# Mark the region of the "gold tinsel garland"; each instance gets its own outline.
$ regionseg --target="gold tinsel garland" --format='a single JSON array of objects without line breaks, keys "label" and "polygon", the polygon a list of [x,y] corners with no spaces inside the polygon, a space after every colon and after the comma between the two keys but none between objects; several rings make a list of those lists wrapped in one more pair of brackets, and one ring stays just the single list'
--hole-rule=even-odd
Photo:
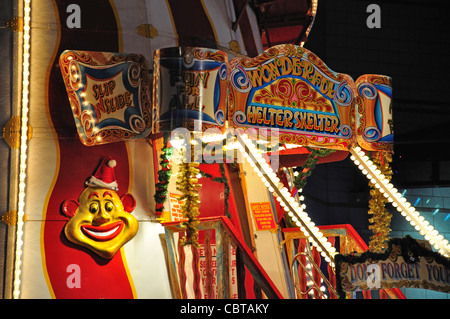
[{"label": "gold tinsel garland", "polygon": [[181,246],[190,245],[198,246],[198,231],[196,227],[199,222],[198,220],[200,203],[199,194],[199,189],[202,185],[198,183],[198,179],[196,176],[201,172],[198,168],[199,164],[194,162],[188,163],[183,162],[179,166],[179,170],[176,183],[177,189],[182,192],[181,200],[185,200],[181,207],[183,217],[189,219],[180,225],[186,229],[186,236],[181,241]]},{"label": "gold tinsel garland", "polygon": [[[380,252],[386,249],[388,245],[389,237],[392,214],[386,209],[385,205],[388,201],[386,197],[377,189],[373,183],[369,182],[371,199],[369,201],[369,214],[373,216],[369,220],[370,223],[369,228],[373,233],[370,239],[369,248],[372,252]],[[372,159],[373,162],[384,176],[390,181],[392,176],[392,171],[390,167],[390,163],[392,160],[391,154],[384,152],[372,152]]]}]

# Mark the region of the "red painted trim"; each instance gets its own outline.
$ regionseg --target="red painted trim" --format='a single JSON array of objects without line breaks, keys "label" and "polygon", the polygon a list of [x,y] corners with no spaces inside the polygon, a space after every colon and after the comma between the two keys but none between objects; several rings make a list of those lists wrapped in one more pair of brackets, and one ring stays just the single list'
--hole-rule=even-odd
[{"label": "red painted trim", "polygon": [[[214,217],[199,218],[200,226],[202,222],[209,222],[213,221],[220,222],[227,231],[231,237],[243,254],[249,263],[246,265],[247,269],[251,272],[251,268],[255,271],[259,272],[260,276],[256,277],[253,272],[253,278],[260,281],[274,293],[267,297],[272,298],[284,299],[282,295],[279,291],[262,266],[245,243],[243,238],[228,218],[224,216],[212,216]],[[180,222],[168,222],[166,223],[162,223],[163,226],[169,228],[173,231],[183,231],[180,227],[179,229]]]},{"label": "red painted trim", "polygon": [[201,299],[202,295],[200,285],[201,287],[200,279],[201,277],[199,265],[199,254],[198,249],[194,246],[192,244],[191,249],[193,257],[192,262],[192,266],[194,277],[194,291],[195,299]]},{"label": "red painted trim", "polygon": [[260,279],[268,285],[274,293],[274,297],[279,299],[283,299],[283,297],[279,291],[262,266],[253,254],[245,243],[242,237],[238,233],[227,217],[221,216],[219,218],[222,224],[227,230],[230,235],[242,252],[250,262],[253,267],[259,271],[262,277]]}]

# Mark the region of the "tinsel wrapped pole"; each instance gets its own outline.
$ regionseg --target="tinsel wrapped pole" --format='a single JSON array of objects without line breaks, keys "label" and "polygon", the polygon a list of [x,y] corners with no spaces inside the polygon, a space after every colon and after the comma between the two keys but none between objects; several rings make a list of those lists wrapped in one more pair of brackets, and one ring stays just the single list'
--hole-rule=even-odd
[{"label": "tinsel wrapped pole", "polygon": [[[373,233],[370,239],[369,245],[369,249],[374,252],[380,252],[386,249],[389,237],[392,214],[386,209],[386,204],[388,200],[375,186],[373,183],[369,182],[371,199],[369,201],[369,209],[368,213],[373,216],[369,220],[370,223],[369,228]],[[392,160],[391,154],[384,152],[372,152],[372,160],[376,165],[382,174],[390,181],[392,176],[392,171],[390,167],[390,163]]]},{"label": "tinsel wrapped pole", "polygon": [[183,162],[179,164],[179,170],[176,183],[177,189],[183,193],[180,200],[184,201],[181,207],[183,217],[189,219],[180,225],[186,229],[186,236],[182,239],[181,244],[182,246],[191,245],[198,247],[198,231],[196,227],[199,223],[198,219],[200,203],[199,194],[199,190],[201,187],[196,176],[201,172],[198,168],[199,164],[195,162],[187,163]]}]

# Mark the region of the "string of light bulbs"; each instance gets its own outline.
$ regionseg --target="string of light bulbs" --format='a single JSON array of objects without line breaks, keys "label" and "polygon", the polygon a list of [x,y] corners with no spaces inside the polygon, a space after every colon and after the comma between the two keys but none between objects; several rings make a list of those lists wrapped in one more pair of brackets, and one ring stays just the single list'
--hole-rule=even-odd
[{"label": "string of light bulbs", "polygon": [[15,258],[13,285],[13,298],[16,299],[20,296],[22,264],[23,234],[24,225],[25,207],[26,170],[27,166],[28,121],[29,105],[30,71],[30,62],[31,16],[31,0],[23,0],[23,26],[22,69],[22,85],[21,120],[20,146],[19,165],[19,177],[18,198],[16,235]]},{"label": "string of light bulbs", "polygon": [[305,205],[301,204],[292,197],[289,191],[280,181],[276,174],[270,166],[265,160],[262,154],[259,153],[256,148],[246,134],[237,134],[236,137],[239,144],[238,148],[248,162],[253,168],[261,180],[287,213],[292,220],[300,229],[308,239],[317,249],[323,257],[325,261],[329,263],[331,267],[334,267],[334,257],[336,254],[336,250],[310,218],[305,211]]},{"label": "string of light bulbs", "polygon": [[437,249],[439,253],[447,257],[450,257],[450,246],[448,241],[422,216],[420,214],[392,184],[380,171],[360,147],[353,147],[350,151],[352,155],[350,157],[362,172],[388,200],[410,223],[433,247]]}]

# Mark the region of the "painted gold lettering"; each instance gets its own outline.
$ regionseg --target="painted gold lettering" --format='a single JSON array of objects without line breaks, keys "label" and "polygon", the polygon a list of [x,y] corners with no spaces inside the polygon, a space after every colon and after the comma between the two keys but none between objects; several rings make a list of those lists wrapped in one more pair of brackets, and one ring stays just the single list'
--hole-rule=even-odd
[{"label": "painted gold lettering", "polygon": [[319,88],[322,81],[322,77],[320,73],[316,70],[316,72],[315,72],[311,82],[313,86],[318,86]]},{"label": "painted gold lettering", "polygon": [[297,58],[293,58],[292,61],[292,75],[299,76],[303,75],[302,74],[302,65],[301,60]]},{"label": "painted gold lettering", "polygon": [[277,110],[276,115],[276,122],[277,126],[283,126],[283,110]]},{"label": "painted gold lettering", "polygon": [[284,123],[284,127],[289,128],[290,128],[294,125],[293,124],[291,121],[293,117],[293,113],[289,110],[285,110],[285,112],[284,117],[285,115]]},{"label": "painted gold lettering", "polygon": [[326,118],[326,115],[322,114],[318,114],[317,116],[318,118],[318,122],[320,122],[319,127],[318,125],[318,130],[321,131],[323,131],[325,118]]},{"label": "painted gold lettering", "polygon": [[261,73],[263,81],[267,83],[268,82],[270,82],[272,77],[271,75],[271,71],[270,67],[266,64],[267,65],[263,65],[261,71],[262,69]]},{"label": "painted gold lettering", "polygon": [[283,56],[278,59],[278,65],[281,66],[281,73],[282,75],[286,75],[291,74],[292,70],[292,63],[290,58]]},{"label": "painted gold lettering", "polygon": [[255,106],[249,106],[247,110],[247,121],[252,124],[256,123],[256,117]]},{"label": "painted gold lettering", "polygon": [[307,60],[303,60],[302,62],[301,60],[301,64],[303,68],[303,74],[302,76],[310,81],[311,79],[310,77],[313,72],[314,72],[314,68],[312,64],[308,61]]},{"label": "painted gold lettering", "polygon": [[258,124],[262,124],[263,120],[263,108],[261,107],[256,107],[256,112],[257,122]]},{"label": "painted gold lettering", "polygon": [[339,132],[339,128],[338,127],[339,121],[337,117],[336,116],[332,116],[331,119],[332,123],[331,127],[330,132],[338,133]]},{"label": "painted gold lettering", "polygon": [[254,70],[251,70],[247,73],[252,83],[252,85],[254,88],[262,85],[262,77],[261,75],[262,71],[260,66],[258,66],[258,68]]},{"label": "painted gold lettering", "polygon": [[268,108],[268,111],[270,115],[270,122],[269,120],[270,125],[272,125],[273,127],[274,124],[276,111],[278,111],[274,108]]},{"label": "painted gold lettering", "polygon": [[299,128],[302,129],[306,129],[306,125],[307,125],[306,121],[307,113],[303,112],[298,112],[300,113],[299,116],[300,114],[300,119],[299,124],[300,122]]},{"label": "painted gold lettering", "polygon": [[322,79],[321,83],[320,84],[320,91],[324,94],[326,95],[330,89],[331,85],[330,87],[330,81],[327,79]]},{"label": "painted gold lettering", "polygon": [[318,124],[318,115],[316,114],[314,114],[314,130],[318,132],[319,130],[320,132],[320,126]]},{"label": "painted gold lettering", "polygon": [[308,130],[312,130],[313,129],[314,121],[314,114],[310,113],[308,113],[307,116],[307,128]]},{"label": "painted gold lettering", "polygon": [[270,69],[271,78],[272,80],[276,80],[279,76],[280,78],[280,73],[277,67],[272,63],[268,64],[268,65]]}]

